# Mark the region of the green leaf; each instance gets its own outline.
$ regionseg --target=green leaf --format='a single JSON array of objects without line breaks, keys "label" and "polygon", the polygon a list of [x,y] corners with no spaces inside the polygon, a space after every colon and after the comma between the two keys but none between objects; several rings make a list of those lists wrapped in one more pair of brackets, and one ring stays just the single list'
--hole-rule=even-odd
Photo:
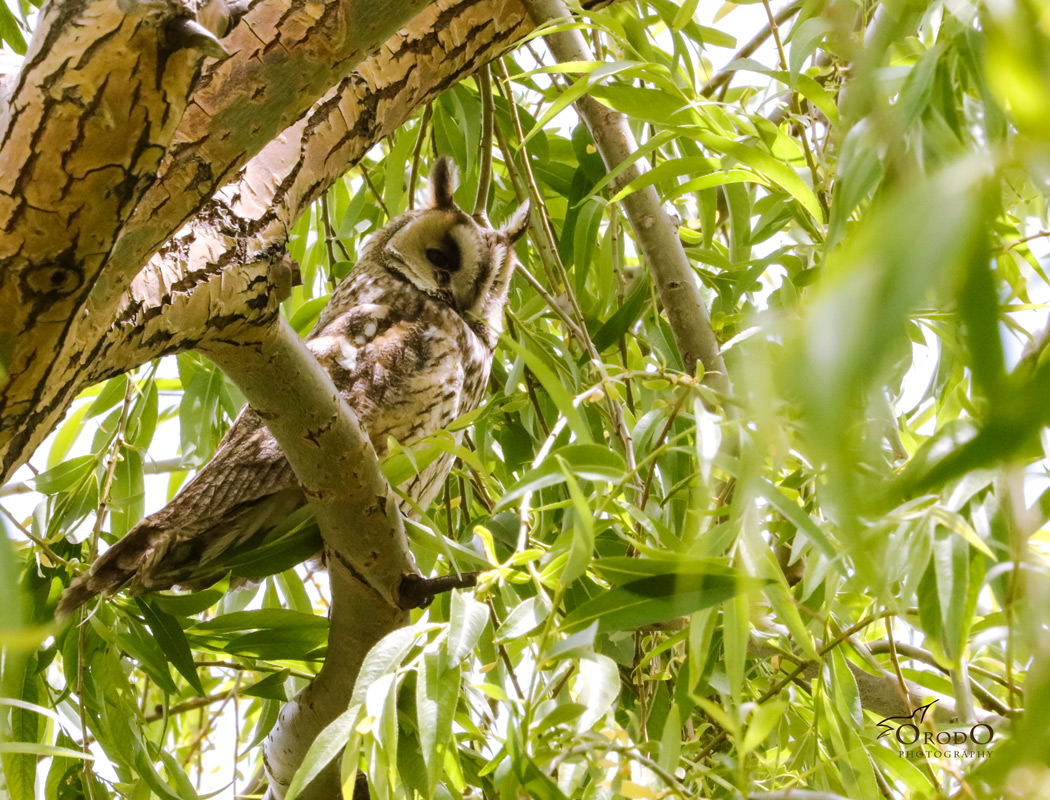
[{"label": "green leaf", "polygon": [[97,463],[97,458],[91,454],[70,459],[36,476],[32,481],[37,491],[47,494],[52,494],[67,490],[93,473]]},{"label": "green leaf", "polygon": [[273,629],[319,630],[327,632],[330,623],[325,617],[277,608],[235,612],[217,616],[209,620],[194,625],[193,631],[215,631],[222,632]]},{"label": "green leaf", "polygon": [[112,408],[125,398],[129,379],[127,375],[120,375],[105,382],[97,397],[91,404],[87,412],[87,417],[94,417]]},{"label": "green leaf", "polygon": [[761,586],[762,582],[752,579],[721,575],[659,575],[632,581],[608,591],[574,609],[561,623],[561,629],[566,632],[578,630],[597,620],[600,632],[635,629],[689,615]]},{"label": "green leaf", "polygon": [[589,427],[585,425],[572,398],[543,360],[504,334],[500,339],[501,344],[523,359],[529,368],[540,382],[562,415],[566,417],[573,432],[584,442],[592,442],[592,437]]},{"label": "green leaf", "polygon": [[567,586],[583,575],[592,560],[595,540],[593,513],[587,498],[581,490],[567,462],[559,456],[554,457],[563,474],[573,507],[573,531],[567,560],[560,576],[561,585]]},{"label": "green leaf", "polygon": [[294,800],[301,790],[342,751],[353,734],[354,727],[358,722],[368,687],[397,668],[411,649],[420,631],[414,628],[403,628],[389,634],[373,646],[363,662],[355,684],[354,694],[349,708],[325,728],[315,739],[292,779],[286,795],[286,800]]},{"label": "green leaf", "polygon": [[818,224],[823,223],[823,212],[817,199],[812,190],[798,175],[792,168],[759,149],[748,144],[697,131],[693,136],[705,146],[722,153],[751,168],[785,190],[796,199]]},{"label": "green leaf", "polygon": [[709,558],[697,558],[651,549],[643,558],[606,556],[594,562],[593,569],[604,579],[615,585],[622,585],[643,577],[666,576],[670,578],[681,575],[703,576],[712,575],[730,578],[744,578],[742,573],[729,565],[725,559]]},{"label": "green leaf", "polygon": [[200,697],[206,696],[198,675],[189,644],[182,629],[174,617],[157,608],[154,608],[148,600],[138,598],[136,602],[158,644],[176,670],[187,680]]},{"label": "green leaf", "polygon": [[624,479],[626,468],[623,458],[615,451],[592,444],[566,445],[555,450],[543,464],[529,471],[512,487],[504,494],[494,509],[494,514],[507,509],[519,498],[528,493],[565,482],[566,474],[560,466],[559,459],[570,467],[574,476],[582,479],[615,483]]},{"label": "green leaf", "polygon": [[26,54],[26,43],[21,31],[16,20],[7,5],[4,4],[0,6],[0,40],[10,46],[11,50],[20,55]]},{"label": "green leaf", "polygon": [[622,305],[618,307],[605,323],[591,336],[597,352],[601,353],[618,342],[636,323],[649,296],[649,284],[647,279],[642,279]]},{"label": "green leaf", "polygon": [[430,651],[425,652],[417,670],[416,699],[418,730],[422,753],[428,774],[429,792],[433,793],[446,757],[446,750],[452,738],[452,723],[459,697],[460,681],[460,669],[449,665],[447,653],[443,649],[436,652]]},{"label": "green leaf", "polygon": [[240,694],[283,702],[288,700],[287,692],[285,685],[290,673],[288,669],[284,669],[266,676],[250,686],[242,690]]},{"label": "green leaf", "polygon": [[149,675],[163,691],[169,694],[178,694],[178,689],[172,678],[168,661],[156,640],[148,634],[144,626],[131,614],[121,614],[120,621],[124,625],[115,625],[111,628],[101,623],[97,614],[88,618],[93,632],[106,641],[111,642],[139,662],[141,669]]},{"label": "green leaf", "polygon": [[475,647],[488,622],[488,609],[484,604],[476,600],[468,593],[454,591],[451,598],[451,614],[448,635],[448,664],[449,668],[458,666]]},{"label": "green leaf", "polygon": [[499,643],[513,640],[525,635],[539,627],[547,618],[551,609],[550,602],[544,593],[517,604],[496,632],[495,641]]},{"label": "green leaf", "polygon": [[255,631],[230,638],[223,649],[230,654],[272,660],[316,660],[323,659],[327,646],[328,630],[316,628],[299,629],[287,628],[269,628]]}]

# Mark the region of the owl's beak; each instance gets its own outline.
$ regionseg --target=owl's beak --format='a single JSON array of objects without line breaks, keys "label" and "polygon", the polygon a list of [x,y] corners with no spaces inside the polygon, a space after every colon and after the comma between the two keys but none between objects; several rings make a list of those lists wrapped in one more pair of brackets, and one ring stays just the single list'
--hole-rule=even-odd
[{"label": "owl's beak", "polygon": [[464,281],[460,282],[456,280],[457,276],[453,276],[452,285],[452,292],[455,305],[457,309],[464,312],[472,309],[477,299],[477,285],[472,282]]}]

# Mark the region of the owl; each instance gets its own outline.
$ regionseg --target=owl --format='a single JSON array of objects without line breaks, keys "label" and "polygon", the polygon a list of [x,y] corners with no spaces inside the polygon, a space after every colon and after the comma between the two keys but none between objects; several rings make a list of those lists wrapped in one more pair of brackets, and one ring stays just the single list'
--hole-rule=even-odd
[{"label": "owl", "polygon": [[[392,220],[371,238],[360,260],[335,290],[306,343],[355,413],[380,458],[386,453],[388,436],[406,446],[445,427],[461,415],[478,407],[485,391],[511,276],[516,265],[513,244],[523,235],[529,218],[528,202],[519,208],[500,230],[463,212],[453,201],[456,178],[454,164],[444,156],[436,161],[429,182],[430,200],[426,208],[408,212]],[[178,586],[196,588],[216,580],[208,566],[262,529],[276,525],[307,500],[277,442],[254,410],[244,407],[213,456],[171,503],[143,520],[95,561],[89,572],[74,581],[62,598],[56,613],[62,618],[99,593],[112,593],[125,585],[133,595]],[[424,508],[436,497],[451,466],[452,457],[445,454],[400,488],[415,504]]]}]

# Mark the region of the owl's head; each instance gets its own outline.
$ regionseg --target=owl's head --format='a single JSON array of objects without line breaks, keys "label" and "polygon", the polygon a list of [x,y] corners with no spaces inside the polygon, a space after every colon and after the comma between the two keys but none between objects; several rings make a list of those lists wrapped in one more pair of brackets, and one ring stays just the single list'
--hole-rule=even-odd
[{"label": "owl's head", "polygon": [[376,238],[374,245],[379,248],[383,265],[427,295],[451,307],[468,322],[481,321],[497,332],[511,274],[515,265],[514,244],[525,232],[529,218],[529,202],[523,203],[502,227],[495,229],[465,212],[455,203],[456,169],[450,158],[440,156],[432,169],[429,181],[430,200],[426,208],[410,212],[392,221]]}]

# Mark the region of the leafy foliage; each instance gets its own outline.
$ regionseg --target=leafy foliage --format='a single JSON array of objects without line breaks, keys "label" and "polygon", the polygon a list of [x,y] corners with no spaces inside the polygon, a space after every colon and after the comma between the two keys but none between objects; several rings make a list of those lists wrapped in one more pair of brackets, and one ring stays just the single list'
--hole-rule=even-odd
[{"label": "leafy foliage", "polygon": [[[763,25],[768,6],[726,4],[711,27],[700,24],[697,1],[648,0],[583,14],[600,61],[558,67],[531,43],[495,67],[497,153],[490,212],[497,221],[535,188],[554,241],[536,229],[522,259],[553,303],[516,278],[485,406],[453,427],[409,450],[393,447],[384,469],[395,484],[450,448],[460,457],[440,501],[407,525],[423,573],[484,571],[477,592],[443,595],[369,654],[349,709],[316,741],[296,786],[337,757],[348,780],[365,771],[374,797],[725,798],[798,786],[853,797],[1032,796],[1049,782],[1045,705],[1050,702],[1047,543],[1047,336],[1033,334],[1050,291],[1044,270],[1050,83],[1045,8],[1032,4],[797,2],[765,46],[712,71]],[[2,764],[11,797],[75,797],[197,797],[202,785],[247,787],[281,703],[303,687],[325,656],[325,596],[310,571],[292,568],[317,546],[308,512],[291,519],[256,549],[230,556],[234,579],[200,593],[105,601],[83,624],[60,630],[47,624],[59,592],[102,542],[117,539],[145,512],[147,467],[157,446],[178,440],[182,467],[203,464],[240,403],[239,393],[203,358],[189,354],[91,389],[54,436],[33,487],[47,497],[0,548],[0,642],[4,644]],[[434,154],[451,153],[461,168],[460,204],[471,208],[478,185],[483,112],[478,85],[466,79],[382,144],[296,225],[290,246],[304,277],[283,311],[305,333],[369,234],[414,201],[414,177]],[[733,394],[720,399],[686,369],[619,201],[648,184],[674,207],[728,364]],[[989,757],[909,756],[875,724],[889,714],[871,684],[905,684],[962,723],[931,717],[923,732],[966,731],[983,719],[995,729]],[[587,92],[627,116],[652,169],[619,193],[570,103]],[[172,471],[165,491],[174,494],[186,472]]]}]

